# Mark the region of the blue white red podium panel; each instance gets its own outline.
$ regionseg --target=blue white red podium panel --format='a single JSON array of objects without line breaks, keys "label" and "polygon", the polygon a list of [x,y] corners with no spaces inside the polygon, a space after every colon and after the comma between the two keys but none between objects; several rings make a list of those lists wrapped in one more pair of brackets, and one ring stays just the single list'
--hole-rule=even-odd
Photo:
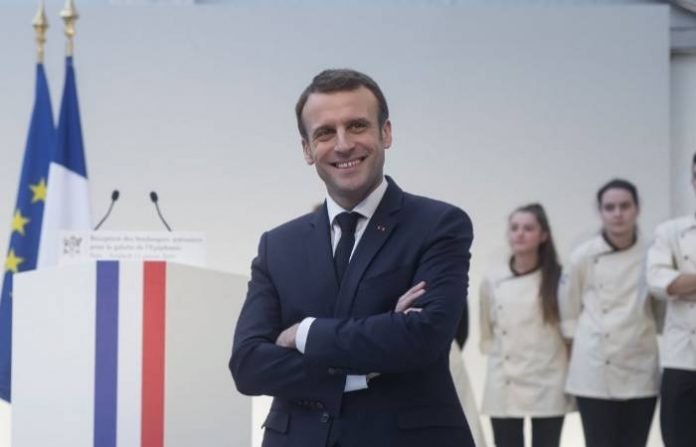
[{"label": "blue white red podium panel", "polygon": [[15,276],[13,320],[13,404],[12,447],[168,447],[217,446],[243,447],[251,444],[251,399],[237,394],[227,368],[234,327],[246,291],[246,279],[240,276],[164,262],[131,262],[98,261],[23,273]]}]

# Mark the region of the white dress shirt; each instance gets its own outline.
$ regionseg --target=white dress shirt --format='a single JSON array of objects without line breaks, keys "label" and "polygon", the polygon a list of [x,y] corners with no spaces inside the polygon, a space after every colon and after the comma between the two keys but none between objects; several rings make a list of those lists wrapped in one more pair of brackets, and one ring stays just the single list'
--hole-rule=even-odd
[{"label": "white dress shirt", "polygon": [[[326,199],[329,221],[331,224],[331,231],[332,249],[335,253],[336,248],[341,237],[341,230],[336,218],[340,213],[347,212],[354,212],[359,213],[361,217],[358,219],[355,232],[355,242],[351,254],[351,258],[368,224],[380,203],[387,189],[388,184],[384,178],[379,186],[362,201],[351,210],[345,210],[339,205],[328,195]],[[315,318],[311,317],[306,317],[300,324],[297,331],[295,340],[298,351],[304,353],[307,340],[311,326]],[[363,375],[347,375],[344,391],[349,392],[367,388],[367,377]]]},{"label": "white dress shirt", "polygon": [[681,274],[696,274],[696,219],[693,215],[665,222],[657,227],[654,242],[648,251],[647,280],[651,293],[657,297],[666,300],[667,305],[662,344],[662,367],[696,371],[696,294],[685,296],[675,296],[667,294],[667,287]]},{"label": "white dress shirt", "polygon": [[578,396],[603,399],[630,399],[657,396],[659,388],[659,362],[656,325],[652,305],[653,299],[649,294],[644,280],[646,247],[640,237],[632,246],[622,250],[614,249],[600,234],[574,249],[563,274],[559,292],[559,306],[563,336],[573,340],[571,357],[566,392]]},{"label": "white dress shirt", "polygon": [[558,325],[544,323],[539,294],[541,269],[520,276],[512,272],[509,263],[505,263],[484,276],[480,289],[480,313],[481,351],[489,357],[481,412],[492,417],[549,417],[560,416],[574,410],[574,400],[564,392],[568,363],[567,350]]}]

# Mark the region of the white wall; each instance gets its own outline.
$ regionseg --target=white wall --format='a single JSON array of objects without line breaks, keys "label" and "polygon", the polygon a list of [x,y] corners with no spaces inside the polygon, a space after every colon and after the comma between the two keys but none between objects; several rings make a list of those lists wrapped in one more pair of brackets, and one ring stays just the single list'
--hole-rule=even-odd
[{"label": "white wall", "polygon": [[696,55],[676,55],[672,57],[671,68],[671,90],[672,94],[671,111],[671,129],[672,145],[670,182],[671,190],[671,209],[674,216],[689,214],[694,212],[694,192],[691,186],[691,164],[696,148]]},{"label": "white wall", "polygon": [[[382,85],[391,107],[395,141],[387,156],[387,170],[406,190],[445,199],[466,209],[474,219],[476,237],[471,272],[471,339],[465,354],[478,400],[482,389],[485,361],[476,351],[478,329],[476,292],[481,273],[489,262],[505,254],[503,235],[506,216],[515,205],[539,200],[547,207],[562,254],[598,227],[593,205],[594,190],[611,177],[623,176],[637,183],[644,201],[642,225],[647,231],[670,214],[669,32],[667,7],[451,8],[362,8],[358,10],[327,7],[284,9],[213,5],[193,7],[125,7],[93,5],[82,7],[78,30],[76,63],[94,211],[105,210],[111,190],[118,187],[123,195],[105,229],[160,229],[160,225],[146,195],[152,188],[158,191],[163,209],[174,229],[207,231],[211,267],[247,274],[260,232],[308,210],[324,196],[321,182],[302,159],[293,114],[294,101],[314,73],[328,66],[351,66],[373,75]],[[35,6],[8,6],[0,9],[0,83],[3,87],[0,103],[0,228],[9,228],[33,89],[33,50],[30,22]],[[62,39],[57,20],[52,20],[47,67],[55,102],[62,87]],[[581,445],[576,417],[565,426],[564,446]],[[6,240],[0,233],[0,252],[6,252]],[[265,402],[259,400],[256,427]]]}]

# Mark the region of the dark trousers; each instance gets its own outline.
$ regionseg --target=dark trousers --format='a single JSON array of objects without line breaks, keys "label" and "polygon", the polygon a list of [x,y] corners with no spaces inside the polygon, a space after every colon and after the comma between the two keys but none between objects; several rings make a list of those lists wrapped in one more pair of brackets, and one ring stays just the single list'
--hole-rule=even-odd
[{"label": "dark trousers", "polygon": [[645,447],[649,433],[657,399],[653,397],[621,400],[612,400],[581,397],[576,398],[582,422],[586,447]]},{"label": "dark trousers", "polygon": [[696,371],[664,368],[662,377],[660,422],[663,439],[666,447],[691,447],[696,446]]},{"label": "dark trousers", "polygon": [[[558,447],[560,443],[561,432],[564,420],[564,416],[556,417],[535,417],[531,418],[532,426],[532,447]],[[524,447],[523,424],[525,419],[521,418],[491,418],[491,420],[496,447]]]}]

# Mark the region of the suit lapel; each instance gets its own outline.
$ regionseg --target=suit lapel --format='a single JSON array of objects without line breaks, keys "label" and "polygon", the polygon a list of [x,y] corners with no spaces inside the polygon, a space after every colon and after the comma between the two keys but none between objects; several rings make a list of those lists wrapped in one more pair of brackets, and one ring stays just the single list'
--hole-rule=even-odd
[{"label": "suit lapel", "polygon": [[318,288],[319,296],[325,297],[328,312],[325,315],[332,315],[336,296],[339,290],[334,267],[328,214],[325,202],[323,206],[317,211],[310,223],[307,236],[305,239],[308,273],[305,279]]},{"label": "suit lapel", "polygon": [[399,212],[403,198],[403,192],[394,182],[391,178],[387,177],[389,184],[386,192],[375,213],[370,220],[353,254],[339,289],[334,314],[338,317],[350,316],[355,295],[361,280],[371,262],[383,246],[399,223]]}]

